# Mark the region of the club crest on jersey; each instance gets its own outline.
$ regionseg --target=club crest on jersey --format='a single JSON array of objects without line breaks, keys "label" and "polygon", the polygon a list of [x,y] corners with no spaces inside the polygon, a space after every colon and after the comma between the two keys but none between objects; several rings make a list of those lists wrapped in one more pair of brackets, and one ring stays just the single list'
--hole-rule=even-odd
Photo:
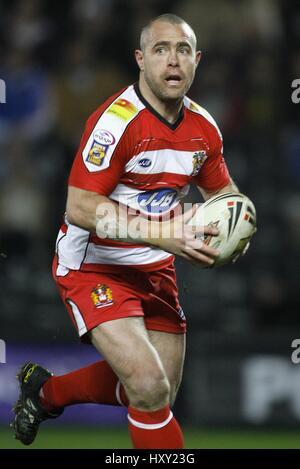
[{"label": "club crest on jersey", "polygon": [[177,195],[177,190],[169,188],[167,189],[152,190],[144,192],[138,195],[137,200],[139,205],[141,209],[145,210],[150,213],[161,213],[167,211],[173,204],[176,199]]},{"label": "club crest on jersey", "polygon": [[202,166],[207,158],[206,151],[204,150],[200,150],[202,151],[197,152],[193,155],[193,159],[192,163],[193,165],[193,169],[191,175],[192,176],[196,176],[199,172]]},{"label": "club crest on jersey", "polygon": [[110,145],[113,145],[115,142],[115,137],[108,131],[103,129],[99,129],[94,132],[93,137],[93,142],[87,156],[86,161],[93,164],[97,166],[101,166],[104,158]]},{"label": "club crest on jersey", "polygon": [[111,288],[104,284],[99,284],[92,290],[91,294],[91,298],[96,308],[101,308],[99,307],[107,306],[113,303],[113,299],[112,292]]}]

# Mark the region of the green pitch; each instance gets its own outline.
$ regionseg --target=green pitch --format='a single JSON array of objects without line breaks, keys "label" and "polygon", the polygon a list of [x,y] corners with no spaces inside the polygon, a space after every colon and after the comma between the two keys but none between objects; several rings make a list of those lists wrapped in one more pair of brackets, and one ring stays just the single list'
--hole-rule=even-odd
[{"label": "green pitch", "polygon": [[[186,445],[186,448],[213,449],[272,449],[276,448],[281,449],[291,449],[300,448],[300,431],[264,431],[244,430],[240,429],[236,430],[208,430],[188,429],[184,429]],[[131,444],[128,436],[127,431],[119,428],[87,427],[50,427],[44,426],[40,431],[35,443],[28,448],[41,449],[71,449],[75,448],[80,449],[95,449],[99,448],[114,449],[120,449],[131,448]],[[13,439],[12,431],[5,427],[0,427],[0,449],[22,449],[27,448],[19,442]]]}]

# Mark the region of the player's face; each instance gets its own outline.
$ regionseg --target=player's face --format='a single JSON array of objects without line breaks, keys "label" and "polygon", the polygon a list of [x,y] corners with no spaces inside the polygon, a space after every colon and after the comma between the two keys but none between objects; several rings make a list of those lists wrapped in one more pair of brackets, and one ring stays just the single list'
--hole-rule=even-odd
[{"label": "player's face", "polygon": [[147,39],[147,43],[142,58],[141,64],[139,64],[144,75],[144,80],[154,95],[162,101],[177,100],[182,98],[188,91],[194,79],[196,68],[200,59],[201,53],[195,51],[195,42],[190,28],[184,24],[172,24],[158,21],[152,24]]}]

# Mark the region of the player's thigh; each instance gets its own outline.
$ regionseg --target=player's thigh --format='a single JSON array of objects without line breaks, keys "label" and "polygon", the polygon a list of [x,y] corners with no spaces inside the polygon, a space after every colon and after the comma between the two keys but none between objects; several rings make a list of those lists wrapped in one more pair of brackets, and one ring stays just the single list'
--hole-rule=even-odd
[{"label": "player's thigh", "polygon": [[153,392],[153,388],[162,389],[169,388],[168,380],[158,353],[150,341],[149,336],[144,324],[144,319],[141,317],[128,317],[105,322],[101,324],[89,332],[91,341],[96,348],[107,361],[120,379],[129,395],[133,395],[139,393]]},{"label": "player's thigh", "polygon": [[185,356],[186,342],[186,338],[185,334],[179,334],[169,333],[153,330],[148,330],[149,337],[151,342],[157,351],[159,355],[171,387],[171,400],[175,401],[176,394],[181,382]]}]

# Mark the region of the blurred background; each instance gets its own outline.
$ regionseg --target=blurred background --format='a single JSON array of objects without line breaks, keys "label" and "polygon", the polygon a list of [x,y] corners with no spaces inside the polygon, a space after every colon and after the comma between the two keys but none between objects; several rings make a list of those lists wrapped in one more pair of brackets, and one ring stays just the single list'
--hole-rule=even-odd
[{"label": "blurred background", "polygon": [[[64,213],[67,177],[86,119],[107,97],[137,80],[137,68],[133,56],[142,26],[151,18],[169,11],[183,17],[195,30],[203,56],[189,96],[207,109],[215,118],[223,132],[225,157],[231,173],[239,188],[254,201],[258,214],[258,230],[247,255],[235,265],[207,271],[198,270],[181,260],[176,261],[182,306],[188,318],[188,347],[184,379],[176,407],[176,414],[187,433],[187,444],[191,447],[300,447],[298,429],[300,421],[300,366],[291,361],[292,341],[300,336],[300,104],[292,104],[292,80],[300,77],[300,2],[279,0],[80,0],[57,2],[46,0],[0,0],[0,78],[6,82],[6,104],[0,104],[0,337],[6,344],[6,363],[0,363],[0,447],[20,447],[13,440],[7,424],[12,419],[11,406],[17,395],[15,369],[27,359],[36,360],[60,374],[98,359],[92,347],[80,345],[51,277],[51,264],[56,236]],[[76,440],[77,447],[125,447],[130,444],[124,431],[126,418],[124,409],[90,405],[68,408],[62,418],[44,426],[43,432],[35,447],[71,447]],[[187,201],[199,201],[199,194],[192,189]]]}]

